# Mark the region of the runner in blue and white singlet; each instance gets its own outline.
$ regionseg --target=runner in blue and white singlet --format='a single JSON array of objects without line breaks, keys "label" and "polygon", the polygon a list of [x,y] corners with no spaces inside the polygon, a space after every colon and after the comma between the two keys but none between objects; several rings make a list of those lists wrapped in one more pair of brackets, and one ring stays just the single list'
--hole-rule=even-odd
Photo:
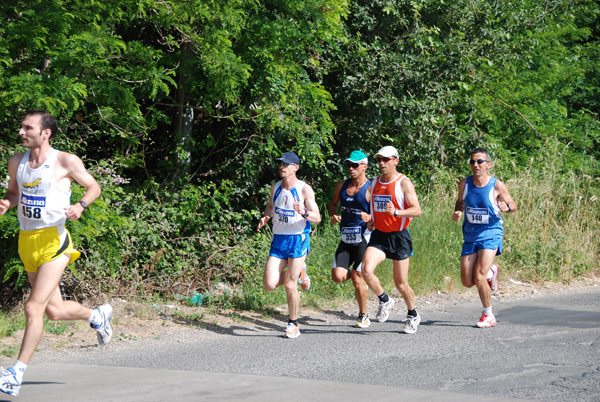
[{"label": "runner in blue and white singlet", "polygon": [[298,282],[304,291],[309,290],[311,285],[310,278],[306,271],[305,259],[309,251],[311,223],[318,224],[321,219],[313,189],[307,184],[297,178],[296,173],[300,166],[299,156],[292,152],[285,152],[277,161],[278,172],[282,180],[271,186],[270,194],[268,203],[257,227],[257,232],[266,225],[269,220],[273,219],[273,237],[263,277],[263,285],[266,291],[271,291],[285,284],[288,302],[289,318],[284,337],[289,338],[297,338],[300,334],[297,320],[300,297],[297,288]]},{"label": "runner in blue and white singlet", "polygon": [[273,233],[279,235],[296,235],[310,232],[311,224],[293,208],[294,201],[304,203],[304,198],[302,195],[302,190],[306,183],[298,179],[294,186],[289,190],[282,188],[282,181],[279,181],[275,186],[273,198],[273,205],[274,209],[273,220]]},{"label": "runner in blue and white singlet", "polygon": [[511,197],[505,184],[500,180],[490,175],[489,170],[492,165],[491,159],[487,150],[483,148],[477,148],[471,152],[470,163],[472,174],[461,180],[458,187],[458,195],[453,216],[454,222],[459,222],[463,217],[463,244],[461,252],[461,283],[466,287],[476,286],[483,306],[482,316],[476,326],[480,328],[488,328],[496,326],[496,320],[492,310],[492,295],[498,291],[498,278],[499,266],[494,262],[494,258],[502,253],[502,246],[504,230],[501,212],[508,213],[516,211],[518,205]]},{"label": "runner in blue and white singlet", "polygon": [[500,215],[500,210],[497,204],[496,199],[497,195],[495,191],[495,187],[497,180],[495,177],[491,177],[488,183],[482,187],[478,187],[473,184],[473,176],[467,176],[463,193],[463,198],[465,205],[463,228],[464,241],[469,242],[481,241],[503,236],[503,221]]}]

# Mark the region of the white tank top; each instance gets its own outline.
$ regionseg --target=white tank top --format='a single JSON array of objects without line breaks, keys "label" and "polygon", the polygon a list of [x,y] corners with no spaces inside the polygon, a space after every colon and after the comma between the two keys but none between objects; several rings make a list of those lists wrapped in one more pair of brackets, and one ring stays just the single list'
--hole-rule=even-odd
[{"label": "white tank top", "polygon": [[35,169],[30,168],[29,163],[30,151],[26,151],[19,164],[16,177],[19,191],[18,216],[21,230],[27,231],[62,225],[66,222],[66,209],[70,204],[71,191],[65,192],[59,188],[54,178],[55,166],[59,150],[53,149],[47,159],[42,165]]},{"label": "white tank top", "polygon": [[293,188],[286,190],[281,187],[282,181],[277,183],[274,190],[273,201],[274,210],[273,223],[273,234],[279,234],[292,235],[306,233],[310,232],[311,224],[298,213],[294,210],[293,206],[294,200],[304,204],[304,199],[302,195],[302,190],[305,184],[302,180],[298,180]]}]

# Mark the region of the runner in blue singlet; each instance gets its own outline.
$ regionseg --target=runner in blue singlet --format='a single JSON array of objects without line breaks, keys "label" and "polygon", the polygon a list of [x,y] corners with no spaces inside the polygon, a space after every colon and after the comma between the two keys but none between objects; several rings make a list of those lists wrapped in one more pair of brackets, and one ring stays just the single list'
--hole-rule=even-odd
[{"label": "runner in blue singlet", "polygon": [[[340,242],[333,258],[332,267],[332,278],[334,282],[339,283],[352,279],[355,290],[355,295],[359,308],[358,319],[355,326],[359,328],[366,328],[371,324],[366,311],[368,291],[361,275],[362,259],[370,238],[371,231],[367,227],[367,222],[371,221],[370,208],[370,181],[366,177],[366,170],[368,166],[368,157],[361,151],[355,149],[345,161],[349,171],[350,179],[337,183],[331,200],[328,207],[332,224],[340,223]],[[338,215],[338,205],[341,205],[341,215]]]},{"label": "runner in blue singlet", "polygon": [[271,187],[269,201],[257,228],[257,232],[273,217],[273,239],[265,269],[263,280],[264,288],[269,291],[273,290],[279,286],[284,285],[286,290],[288,302],[289,318],[284,337],[289,338],[297,338],[300,334],[298,323],[298,310],[300,298],[297,288],[299,282],[303,290],[307,291],[311,287],[310,279],[306,271],[305,259],[309,251],[311,224],[319,224],[321,217],[315,199],[314,191],[309,185],[295,177],[301,163],[298,156],[292,152],[287,152],[277,159],[281,180]]},{"label": "runner in blue singlet", "polygon": [[477,148],[471,152],[470,166],[473,174],[462,180],[459,184],[458,198],[452,220],[458,222],[464,214],[463,229],[464,241],[461,256],[461,278],[463,286],[468,287],[476,286],[478,290],[483,306],[482,316],[476,326],[480,328],[488,328],[496,325],[496,320],[492,310],[492,293],[496,293],[498,286],[497,278],[499,267],[494,261],[495,256],[502,254],[503,223],[501,212],[510,213],[516,211],[517,207],[516,203],[511,197],[505,184],[488,173],[492,165],[489,154],[485,148]]}]

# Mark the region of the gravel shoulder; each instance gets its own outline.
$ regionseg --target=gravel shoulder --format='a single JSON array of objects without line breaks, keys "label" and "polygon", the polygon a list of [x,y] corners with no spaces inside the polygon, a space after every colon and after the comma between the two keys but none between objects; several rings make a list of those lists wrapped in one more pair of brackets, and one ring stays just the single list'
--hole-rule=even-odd
[{"label": "gravel shoulder", "polygon": [[[141,348],[150,348],[172,343],[185,342],[190,336],[192,330],[195,340],[199,336],[210,338],[227,335],[235,328],[245,327],[284,326],[287,319],[287,306],[277,306],[278,313],[264,314],[260,312],[232,310],[219,310],[212,307],[192,307],[182,304],[159,305],[114,299],[110,301],[114,309],[113,328],[113,339],[108,347],[124,351]],[[95,331],[91,330],[86,322],[65,323],[65,328],[56,334],[45,332],[35,355],[31,363],[48,362],[71,358],[92,349],[98,348]],[[493,298],[493,305],[501,307],[502,303],[520,299],[559,294],[600,290],[600,277],[590,276],[567,284],[548,282],[543,284],[527,283],[510,280],[500,283],[500,290]],[[463,303],[478,302],[479,298],[474,288],[458,292],[437,292],[427,295],[417,295],[417,308],[422,313]],[[338,306],[325,306],[318,308],[301,307],[301,317],[307,317],[334,324],[344,321],[354,320],[357,312],[355,304],[351,302]],[[13,365],[15,356],[6,356],[8,351],[17,352],[24,332],[18,330],[14,335],[0,340],[0,350],[3,354],[0,358],[0,366]],[[368,312],[373,316],[378,306],[371,293]],[[404,314],[405,305],[401,301],[396,308],[396,314]],[[398,300],[400,295],[395,291],[391,294]]]}]

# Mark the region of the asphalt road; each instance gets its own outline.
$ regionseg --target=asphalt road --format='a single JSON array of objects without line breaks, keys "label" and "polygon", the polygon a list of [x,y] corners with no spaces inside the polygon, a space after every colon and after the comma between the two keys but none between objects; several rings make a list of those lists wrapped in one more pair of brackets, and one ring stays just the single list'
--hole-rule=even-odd
[{"label": "asphalt road", "polygon": [[218,336],[190,335],[185,342],[145,350],[95,349],[66,358],[30,366],[18,399],[28,401],[264,401],[304,399],[314,401],[403,400],[422,401],[505,401],[520,400],[557,401],[600,401],[600,289],[590,288],[584,291],[493,303],[499,326],[488,330],[473,327],[482,310],[478,302],[460,303],[442,307],[432,305],[418,306],[423,321],[415,335],[399,334],[406,308],[401,300],[386,323],[374,323],[367,330],[352,328],[355,318],[349,314],[332,323],[306,316],[301,321],[302,337],[292,340],[282,338],[283,323],[273,319],[250,328],[243,323]]}]

